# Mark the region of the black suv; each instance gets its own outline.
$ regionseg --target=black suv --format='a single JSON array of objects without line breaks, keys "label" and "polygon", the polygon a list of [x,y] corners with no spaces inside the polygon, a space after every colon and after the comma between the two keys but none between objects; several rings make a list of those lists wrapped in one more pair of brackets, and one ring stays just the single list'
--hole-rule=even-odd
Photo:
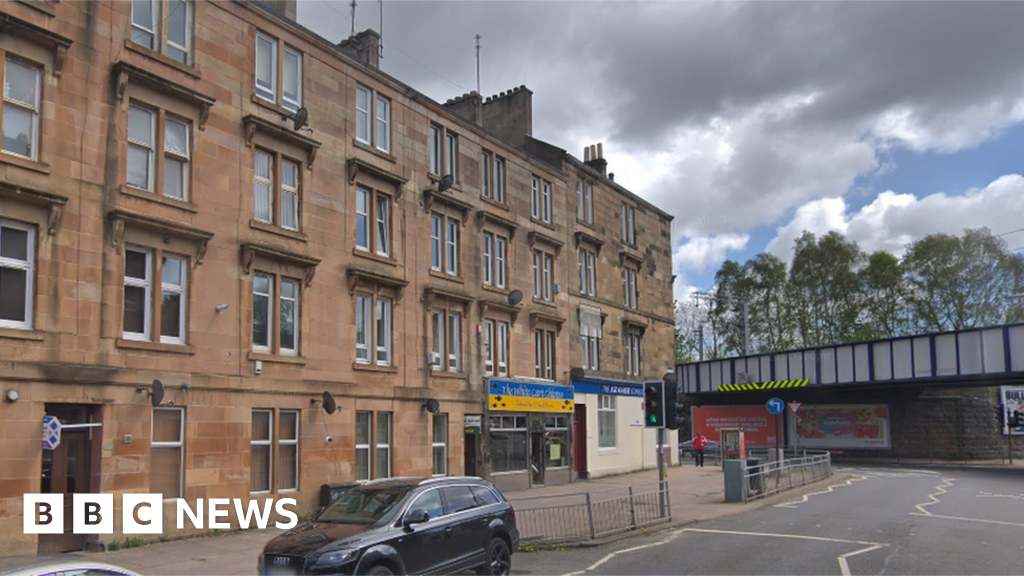
[{"label": "black suv", "polygon": [[401,478],[373,481],[351,489],[321,511],[311,522],[298,526],[268,542],[258,560],[259,574],[373,574],[377,575],[435,573],[449,574],[474,568],[480,574],[510,574],[511,555],[518,547],[519,536],[512,507],[491,483],[476,477],[446,477],[433,479]]}]

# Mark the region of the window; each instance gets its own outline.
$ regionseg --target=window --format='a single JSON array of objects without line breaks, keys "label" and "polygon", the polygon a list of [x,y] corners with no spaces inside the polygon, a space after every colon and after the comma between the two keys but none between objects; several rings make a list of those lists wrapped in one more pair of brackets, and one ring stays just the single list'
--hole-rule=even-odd
[{"label": "window", "polygon": [[292,490],[298,489],[299,467],[298,445],[299,433],[299,410],[280,410],[279,415],[278,447],[277,452],[278,471],[277,478],[279,491]]},{"label": "window", "polygon": [[533,255],[534,297],[536,299],[547,301],[552,301],[553,289],[553,255],[540,250],[534,250]]},{"label": "window", "polygon": [[271,491],[272,445],[271,433],[273,428],[273,414],[271,410],[261,409],[254,409],[252,413],[251,440],[250,483],[250,491],[255,493],[260,492],[267,492]]},{"label": "window", "polygon": [[577,219],[582,222],[593,225],[593,184],[579,180],[577,182]]},{"label": "window", "polygon": [[600,348],[600,341],[602,334],[602,328],[601,309],[581,304],[579,311],[580,317],[580,327],[582,354],[582,368],[594,370],[599,370]]},{"label": "window", "polygon": [[626,356],[625,361],[626,367],[625,371],[627,375],[640,376],[640,335],[633,332],[628,332],[625,334],[626,348]]},{"label": "window", "polygon": [[460,220],[433,212],[431,216],[431,269],[439,272],[444,271],[447,275],[459,276],[459,250]]},{"label": "window", "polygon": [[462,315],[446,308],[433,309],[431,314],[432,342],[431,351],[435,353],[432,369],[437,370],[446,369],[450,372],[457,373],[462,371],[461,343],[462,339]]},{"label": "window", "polygon": [[502,289],[506,288],[507,269],[506,268],[508,239],[486,231],[483,235],[483,253],[484,261],[483,266],[484,284],[493,286]]},{"label": "window", "polygon": [[458,140],[457,135],[437,125],[431,124],[430,129],[430,173],[440,176],[451,174],[457,182],[457,172]]},{"label": "window", "polygon": [[532,176],[531,187],[531,218],[550,224],[552,211],[551,198],[551,183],[545,180],[543,182],[538,176]]},{"label": "window", "polygon": [[638,290],[637,285],[637,269],[627,267],[622,269],[624,302],[624,307],[632,309],[637,309]]},{"label": "window", "polygon": [[527,419],[525,415],[489,415],[488,426],[491,436],[490,444],[491,454],[491,471],[495,473],[519,471],[527,470]]},{"label": "window", "polygon": [[490,199],[502,204],[506,203],[505,192],[506,185],[505,180],[505,160],[489,151],[484,150],[481,154],[481,193],[483,197]]},{"label": "window", "polygon": [[372,429],[372,412],[357,412],[356,423],[356,438],[355,442],[356,456],[356,461],[355,480],[360,481],[364,481],[369,480],[371,476],[370,449],[370,441]]},{"label": "window", "polygon": [[[297,111],[302,105],[302,53],[281,43],[275,38],[258,31],[256,37],[256,57],[255,90],[257,98],[279,105],[292,112]],[[278,98],[279,92],[281,96],[280,102]],[[282,48],[279,54],[279,44]],[[280,67],[281,74],[277,74]]]},{"label": "window", "polygon": [[484,324],[484,341],[485,373],[489,375],[495,374],[495,365],[497,376],[508,376],[508,347],[509,323],[487,319]]},{"label": "window", "polygon": [[447,414],[434,414],[432,422],[432,442],[433,476],[443,476],[447,474],[447,464],[448,418]]},{"label": "window", "polygon": [[635,208],[623,202],[621,216],[622,232],[622,238],[623,242],[634,245],[636,244],[635,231]]},{"label": "window", "polygon": [[[356,86],[356,140],[365,144],[374,146],[384,152],[390,152],[390,113],[391,101],[363,86]],[[372,140],[371,139],[371,117],[373,119]]]},{"label": "window", "polygon": [[390,243],[391,198],[377,191],[362,187],[357,187],[356,194],[356,246],[358,250],[374,253],[380,256],[391,258]]},{"label": "window", "polygon": [[455,514],[459,512],[475,508],[477,505],[476,499],[470,487],[465,485],[461,486],[448,486],[440,488],[445,506],[445,514]]},{"label": "window", "polygon": [[387,412],[378,412],[376,415],[377,419],[376,436],[375,440],[376,444],[376,458],[374,474],[374,478],[387,478],[391,476],[391,459],[390,454],[391,432],[391,413]]},{"label": "window", "polygon": [[617,446],[616,435],[616,397],[608,395],[598,395],[598,421],[599,449],[606,448],[614,448]]},{"label": "window", "polygon": [[429,519],[433,519],[441,517],[445,515],[443,503],[438,489],[434,489],[425,492],[420,495],[407,510],[421,510],[426,511]]},{"label": "window", "polygon": [[180,408],[161,407],[153,409],[150,474],[150,493],[161,494],[165,500],[182,497],[184,409]]},{"label": "window", "polygon": [[4,85],[4,102],[2,122],[2,151],[33,160],[38,160],[41,81],[41,67],[24,62],[9,56],[5,60],[5,67],[3,71]]},{"label": "window", "polygon": [[391,337],[392,325],[391,321],[392,303],[391,299],[372,295],[368,293],[356,293],[356,363],[371,364],[371,342],[374,342],[375,361],[378,366],[391,366]]},{"label": "window", "polygon": [[535,331],[535,367],[536,377],[551,380],[553,379],[555,358],[555,335],[553,331],[543,330],[539,329]]},{"label": "window", "polygon": [[544,457],[546,469],[566,467],[569,465],[569,435],[568,416],[560,415],[544,415],[545,433]]},{"label": "window", "polygon": [[123,338],[130,340],[153,341],[152,322],[155,304],[153,295],[155,290],[154,279],[160,277],[160,291],[159,314],[160,321],[158,342],[170,344],[185,344],[185,327],[187,292],[187,258],[139,247],[130,246],[125,249]]},{"label": "window", "polygon": [[35,227],[8,220],[0,219],[0,327],[24,329],[33,329],[34,277],[36,231]]},{"label": "window", "polygon": [[579,265],[580,293],[588,295],[592,297],[596,296],[596,274],[595,270],[596,260],[596,254],[592,251],[581,248],[579,251]]},{"label": "window", "polygon": [[[277,225],[290,230],[298,230],[300,189],[299,179],[300,175],[299,163],[285,158],[278,154],[257,149],[254,156],[254,220]],[[275,205],[280,207],[279,212],[275,213]],[[275,179],[275,174],[280,176]]]},{"label": "window", "polygon": [[[253,277],[253,316],[252,323],[253,351],[258,352],[294,356],[298,355],[299,284],[299,280],[284,278],[271,274],[257,273]],[[278,330],[274,331],[276,317]]]},{"label": "window", "polygon": [[189,64],[191,34],[191,23],[190,2],[183,0],[132,0],[132,20],[131,41],[136,44],[158,52],[180,63]]},{"label": "window", "polygon": [[[191,124],[167,115],[163,110],[156,110],[133,103],[129,108],[127,166],[126,182],[128,186],[144,191],[160,193],[167,197],[184,201],[188,200],[191,176],[190,165],[190,140]],[[163,150],[162,154],[157,154],[156,150]],[[156,177],[162,173],[162,180]]]}]

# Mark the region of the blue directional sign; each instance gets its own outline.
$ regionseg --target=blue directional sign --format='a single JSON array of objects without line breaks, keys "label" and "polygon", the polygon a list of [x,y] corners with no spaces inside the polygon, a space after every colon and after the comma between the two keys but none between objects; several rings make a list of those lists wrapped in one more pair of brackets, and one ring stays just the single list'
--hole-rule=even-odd
[{"label": "blue directional sign", "polygon": [[61,436],[61,423],[56,416],[49,415],[45,415],[43,421],[43,428],[42,447],[46,450],[53,450],[60,444]]},{"label": "blue directional sign", "polygon": [[774,414],[778,414],[782,413],[785,409],[785,403],[781,399],[777,398],[771,398],[767,403],[767,408],[770,413]]}]

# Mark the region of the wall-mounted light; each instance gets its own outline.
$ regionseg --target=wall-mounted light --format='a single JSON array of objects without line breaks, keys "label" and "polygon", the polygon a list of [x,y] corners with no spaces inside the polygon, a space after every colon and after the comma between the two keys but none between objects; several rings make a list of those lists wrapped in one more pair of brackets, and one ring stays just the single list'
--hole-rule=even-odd
[{"label": "wall-mounted light", "polygon": [[5,393],[5,400],[12,403],[17,401],[21,397],[18,391],[14,389],[8,389]]},{"label": "wall-mounted light", "polygon": [[229,308],[229,304],[219,304],[215,306],[215,311],[219,313]]}]

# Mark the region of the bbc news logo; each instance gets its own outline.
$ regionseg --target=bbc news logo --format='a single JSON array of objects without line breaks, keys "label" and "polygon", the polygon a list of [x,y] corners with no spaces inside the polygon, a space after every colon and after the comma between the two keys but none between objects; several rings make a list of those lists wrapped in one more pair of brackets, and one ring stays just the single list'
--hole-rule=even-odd
[{"label": "bbc news logo", "polygon": [[[251,524],[260,529],[267,529],[272,511],[283,517],[290,518],[289,522],[275,521],[274,526],[281,529],[294,528],[298,522],[298,515],[284,506],[296,507],[296,500],[292,498],[268,499],[263,501],[249,500],[246,508],[241,499],[213,498],[206,500],[198,499],[194,510],[185,499],[177,498],[175,502],[177,530],[185,529],[185,518],[197,529],[232,529],[231,523],[225,521],[233,509],[239,527],[248,530]],[[72,519],[72,532],[76,534],[114,534],[114,494],[73,494]],[[162,494],[122,494],[122,534],[163,534],[164,500]],[[24,534],[63,534],[65,527],[64,494],[24,494]]]}]

